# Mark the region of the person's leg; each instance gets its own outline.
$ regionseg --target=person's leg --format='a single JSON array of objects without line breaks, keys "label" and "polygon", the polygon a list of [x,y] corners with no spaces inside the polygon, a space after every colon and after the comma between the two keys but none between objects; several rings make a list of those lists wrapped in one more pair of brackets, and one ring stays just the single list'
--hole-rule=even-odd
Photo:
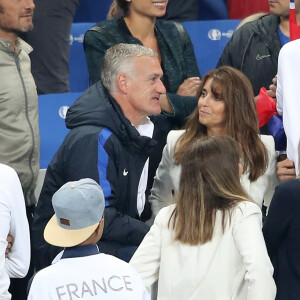
[{"label": "person's leg", "polygon": [[34,26],[33,30],[26,33],[21,37],[33,47],[34,51],[30,55],[32,66],[32,73],[36,83],[38,94],[60,93],[69,91],[69,62],[70,40],[71,25],[78,5],[81,0],[40,0],[36,2],[36,8],[33,19]]}]

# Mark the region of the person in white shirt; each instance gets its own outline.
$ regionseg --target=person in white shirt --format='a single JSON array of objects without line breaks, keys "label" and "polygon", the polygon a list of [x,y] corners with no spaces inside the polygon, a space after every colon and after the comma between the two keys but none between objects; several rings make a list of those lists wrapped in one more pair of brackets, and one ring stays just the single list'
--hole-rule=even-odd
[{"label": "person in white shirt", "polygon": [[28,300],[67,299],[96,299],[127,300],[131,299],[150,300],[149,295],[141,279],[135,270],[127,263],[113,256],[99,253],[97,243],[103,234],[105,200],[103,192],[98,183],[92,179],[86,178],[81,180],[66,183],[53,195],[52,202],[55,213],[46,226],[44,232],[44,238],[50,244],[65,248],[55,259],[52,265],[38,272],[33,279],[28,296]]},{"label": "person in white shirt", "polygon": [[[278,64],[277,85],[276,95],[277,101],[277,110],[279,114],[283,116],[283,124],[287,139],[287,156],[289,160],[293,162],[296,170],[296,175],[299,175],[298,156],[298,146],[300,135],[299,113],[300,105],[300,93],[297,86],[299,81],[300,57],[299,53],[300,49],[300,40],[295,40],[283,46],[279,54]],[[287,179],[293,179],[293,177]],[[291,165],[292,170],[293,165]]]},{"label": "person in white shirt", "polygon": [[[20,278],[25,277],[28,271],[30,262],[30,243],[29,228],[26,215],[25,204],[24,198],[20,182],[17,174],[14,169],[4,164],[0,164],[0,300],[11,299],[11,295],[8,291],[10,283],[10,278]],[[10,250],[7,255],[6,252],[8,245],[7,239],[8,235],[13,237]]]},{"label": "person in white shirt", "polygon": [[184,299],[195,300],[275,300],[276,288],[273,278],[273,268],[268,256],[261,229],[262,223],[262,215],[259,207],[249,199],[240,182],[239,178],[243,171],[240,161],[240,149],[238,143],[229,136],[212,136],[194,141],[186,150],[183,156],[177,203],[161,209],[156,218],[153,225],[129,263],[140,273],[148,289],[158,279],[158,300],[180,300]]}]

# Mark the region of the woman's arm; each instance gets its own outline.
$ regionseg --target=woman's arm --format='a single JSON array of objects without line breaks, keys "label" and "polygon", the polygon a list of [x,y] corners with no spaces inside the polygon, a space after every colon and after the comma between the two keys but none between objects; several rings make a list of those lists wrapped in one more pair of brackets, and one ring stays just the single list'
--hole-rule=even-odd
[{"label": "woman's arm", "polygon": [[233,234],[236,245],[241,255],[245,269],[246,269],[245,279],[247,286],[247,300],[275,300],[276,288],[272,275],[273,275],[273,267],[268,256],[261,229],[261,224],[262,216],[259,208],[256,204],[248,202],[250,203],[240,204],[236,210],[236,214],[233,227]]},{"label": "woman's arm", "polygon": [[141,277],[148,291],[150,292],[151,286],[154,282],[158,280],[161,256],[162,229],[162,225],[165,220],[166,216],[166,212],[169,208],[161,210],[155,219],[154,223],[131,259],[129,263],[135,268]]},{"label": "woman's arm", "polygon": [[275,149],[275,144],[274,140],[272,136],[261,135],[261,139],[265,146],[267,150],[268,154],[268,165],[264,175],[261,177],[264,179],[263,186],[265,187],[265,191],[263,196],[264,198],[264,204],[267,208],[270,206],[271,200],[273,196],[275,188],[279,183],[278,177],[276,173],[277,157]]},{"label": "woman's arm", "polygon": [[4,257],[7,244],[7,237],[9,233],[12,236],[14,240],[8,256],[5,260],[5,269],[9,277],[14,278],[24,277],[28,271],[30,260],[30,241],[28,221],[26,216],[25,203],[21,186],[18,176],[13,169],[9,168],[0,175],[0,179],[3,184],[0,188],[0,230],[1,238],[0,236],[1,250],[1,267],[3,267],[2,254]]},{"label": "woman's arm", "polygon": [[180,133],[183,133],[183,131],[171,131],[168,135],[167,139],[167,143],[164,148],[161,161],[155,175],[154,180],[153,186],[151,190],[151,194],[149,197],[149,201],[151,202],[153,215],[156,216],[160,210],[162,208],[173,203],[174,199],[173,197],[175,192],[178,188],[178,186],[174,186],[174,180],[179,180],[180,173],[179,166],[178,168],[174,166],[174,161],[173,157],[175,145],[179,137]]}]

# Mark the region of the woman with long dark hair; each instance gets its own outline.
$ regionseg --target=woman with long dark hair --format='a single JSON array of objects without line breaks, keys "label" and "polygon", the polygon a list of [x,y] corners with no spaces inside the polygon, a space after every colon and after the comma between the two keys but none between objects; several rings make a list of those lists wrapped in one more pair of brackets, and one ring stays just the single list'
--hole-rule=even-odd
[{"label": "woman with long dark hair", "polygon": [[210,71],[202,78],[198,93],[198,106],[186,121],[185,130],[171,131],[168,136],[167,143],[163,152],[162,159],[158,168],[151,193],[150,199],[154,213],[156,215],[160,208],[174,202],[173,196],[178,189],[178,185],[180,173],[180,167],[184,153],[190,144],[194,141],[208,136],[217,135],[229,135],[237,141],[241,149],[241,161],[243,168],[243,173],[241,177],[241,182],[243,187],[251,199],[261,207],[263,203],[268,206],[278,181],[276,173],[276,158],[275,147],[273,137],[264,135],[259,135],[259,129],[256,108],[252,88],[249,81],[243,73],[231,67],[224,66]]},{"label": "woman with long dark hair", "polygon": [[236,300],[240,299],[255,300],[270,300],[275,298],[276,288],[272,277],[273,268],[267,253],[261,229],[262,217],[260,208],[249,199],[240,182],[239,178],[243,171],[243,167],[240,161],[241,147],[233,138],[226,136],[210,136],[193,141],[186,149],[181,160],[181,174],[176,204],[163,208],[156,217],[153,225],[134,255],[130,262],[137,270],[148,288],[158,279],[158,299],[172,299]]}]

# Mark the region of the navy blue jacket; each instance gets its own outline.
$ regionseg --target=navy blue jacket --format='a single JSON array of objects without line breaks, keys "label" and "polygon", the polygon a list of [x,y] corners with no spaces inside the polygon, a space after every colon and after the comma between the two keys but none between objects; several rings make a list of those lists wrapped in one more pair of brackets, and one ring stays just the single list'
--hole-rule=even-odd
[{"label": "navy blue jacket", "polygon": [[[37,269],[48,266],[60,249],[47,244],[42,237],[45,226],[54,213],[51,200],[54,193],[66,182],[78,180],[82,178],[91,178],[97,181],[103,189],[106,201],[104,233],[101,242],[106,241],[127,246],[138,246],[149,229],[148,225],[141,221],[137,212],[137,190],[141,174],[146,161],[150,155],[149,170],[149,189],[151,186],[160,155],[155,159],[156,152],[162,150],[163,145],[158,145],[154,139],[140,135],[123,114],[118,104],[103,87],[100,81],[87,90],[70,108],[67,113],[66,124],[71,130],[49,165],[47,170],[44,184],[35,213],[33,227],[33,247],[37,257],[36,265]],[[147,200],[142,216],[145,220],[151,216],[151,209]],[[160,140],[160,135],[166,134],[156,130],[153,135]],[[153,117],[154,127],[157,118],[162,118],[163,116]]]},{"label": "navy blue jacket", "polygon": [[280,184],[275,191],[263,229],[264,236],[268,252],[274,267],[274,278],[277,288],[276,300],[300,300],[300,182],[299,178],[294,180],[290,180]]}]

